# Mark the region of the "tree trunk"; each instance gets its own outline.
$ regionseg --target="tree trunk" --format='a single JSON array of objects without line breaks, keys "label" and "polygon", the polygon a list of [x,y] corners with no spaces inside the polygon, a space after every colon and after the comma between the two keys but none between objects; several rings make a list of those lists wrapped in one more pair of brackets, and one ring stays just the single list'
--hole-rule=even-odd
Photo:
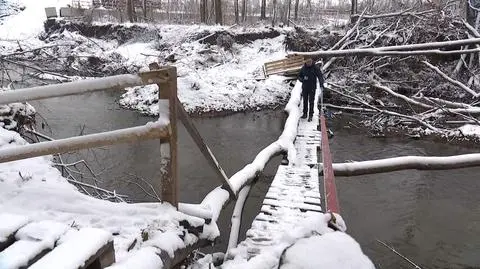
[{"label": "tree trunk", "polygon": [[287,21],[287,25],[288,27],[290,22],[291,8],[291,0],[288,0],[288,6]]},{"label": "tree trunk", "polygon": [[215,10],[215,23],[218,24],[222,25],[223,23],[222,15],[222,11],[221,0],[214,0]]},{"label": "tree trunk", "polygon": [[353,15],[357,14],[358,4],[357,0],[351,0],[351,15]]},{"label": "tree trunk", "polygon": [[262,0],[261,3],[261,16],[260,18],[261,20],[265,20],[266,18],[266,0]]},{"label": "tree trunk", "polygon": [[[245,22],[246,21],[247,5],[247,0],[242,0],[242,22]],[[235,0],[237,1],[239,0]]]},{"label": "tree trunk", "polygon": [[208,15],[207,8],[207,0],[200,0],[200,11],[201,23],[207,23],[207,13]]},{"label": "tree trunk", "polygon": [[133,23],[134,21],[134,16],[133,14],[134,10],[133,12],[132,0],[126,0],[127,15],[129,19],[129,21]]},{"label": "tree trunk", "polygon": [[[238,24],[239,24],[239,5],[238,1],[240,0],[234,0],[234,7],[235,19],[235,23]],[[243,17],[243,7],[242,9],[242,19]],[[243,4],[245,1],[246,0],[243,0]]]},{"label": "tree trunk", "polygon": [[272,7],[273,5],[272,20],[272,27],[274,27],[275,26],[276,16],[277,0],[273,0],[273,4]]},{"label": "tree trunk", "polygon": [[298,18],[298,12],[299,4],[299,0],[295,0],[294,16],[294,19],[297,20]]},{"label": "tree trunk", "polygon": [[143,0],[143,16],[145,23],[147,20],[147,0]]}]

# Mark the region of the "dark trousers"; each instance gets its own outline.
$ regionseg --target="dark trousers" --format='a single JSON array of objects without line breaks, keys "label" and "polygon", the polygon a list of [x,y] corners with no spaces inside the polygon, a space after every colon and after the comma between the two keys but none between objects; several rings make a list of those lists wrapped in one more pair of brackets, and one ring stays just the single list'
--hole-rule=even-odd
[{"label": "dark trousers", "polygon": [[315,88],[311,89],[306,88],[308,89],[303,88],[302,90],[303,102],[303,114],[306,115],[307,115],[307,111],[310,117],[313,116],[314,110],[314,102],[316,89]]}]

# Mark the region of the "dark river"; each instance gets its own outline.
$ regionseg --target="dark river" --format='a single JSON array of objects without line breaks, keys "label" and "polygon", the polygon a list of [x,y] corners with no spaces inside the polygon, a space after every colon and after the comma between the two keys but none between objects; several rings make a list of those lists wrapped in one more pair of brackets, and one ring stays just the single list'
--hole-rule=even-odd
[{"label": "dark river", "polygon": [[[375,240],[381,240],[424,268],[480,268],[480,186],[478,178],[480,167],[447,171],[408,171],[348,178],[337,178],[342,215],[346,219],[350,234],[359,241],[366,253],[379,268],[412,268],[414,267]],[[42,131],[39,119],[39,130],[55,138],[61,138],[141,125],[154,119],[135,112],[121,109],[117,103],[119,92],[104,92],[85,95],[51,99],[31,103],[48,123]],[[196,125],[228,174],[230,176],[252,160],[259,151],[277,138],[282,130],[285,117],[283,111],[262,111],[236,114],[224,117],[193,119]],[[139,143],[90,150],[75,154],[66,155],[65,159],[71,162],[80,158],[87,160],[103,182],[100,186],[128,195],[132,201],[150,201],[154,200],[133,182],[138,182],[145,190],[150,190],[147,181],[158,190],[159,141],[148,141]],[[356,129],[345,128],[346,121],[338,121],[332,126],[335,136],[330,142],[335,162],[350,160],[364,160],[406,155],[447,155],[477,152],[477,146],[466,147],[400,138],[374,139]],[[182,202],[198,203],[213,188],[219,185],[219,180],[184,129],[180,124],[179,129],[179,154],[180,198]],[[260,180],[253,189],[245,210],[243,234],[258,211],[269,184],[281,159],[277,158],[270,162]],[[223,236],[215,250],[223,252],[228,241],[229,221],[233,205],[229,205],[219,222]],[[84,180],[91,182],[86,174]]]}]

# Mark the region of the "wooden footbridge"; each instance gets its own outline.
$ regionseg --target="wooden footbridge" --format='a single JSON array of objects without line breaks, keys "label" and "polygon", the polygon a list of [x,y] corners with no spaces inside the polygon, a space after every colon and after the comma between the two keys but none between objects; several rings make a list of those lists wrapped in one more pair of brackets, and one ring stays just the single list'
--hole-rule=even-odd
[{"label": "wooden footbridge", "polygon": [[[291,97],[286,109],[288,116],[283,133],[278,140],[260,152],[253,162],[231,177],[227,177],[178,101],[176,91],[176,72],[174,68],[151,65],[152,71],[135,75],[127,75],[25,89],[0,94],[0,104],[4,104],[91,92],[108,89],[116,89],[138,85],[157,84],[160,90],[160,118],[157,122],[137,127],[90,135],[34,144],[13,148],[0,149],[0,163],[81,149],[145,139],[161,139],[163,157],[167,159],[168,172],[162,180],[162,199],[172,205],[185,217],[169,222],[168,238],[174,237],[178,246],[166,246],[160,243],[149,243],[148,239],[133,250],[129,248],[121,261],[116,259],[116,240],[121,234],[109,232],[104,229],[85,227],[74,227],[59,220],[37,219],[35,215],[22,212],[0,212],[0,269],[27,268],[159,268],[170,268],[180,263],[192,250],[213,242],[217,234],[210,232],[216,228],[216,221],[223,207],[229,202],[243,203],[250,187],[267,162],[275,155],[284,154],[286,162],[280,166],[266,195],[260,212],[256,217],[247,233],[247,239],[237,245],[237,240],[232,240],[225,261],[240,258],[253,262],[257,256],[268,255],[282,242],[282,236],[295,228],[310,217],[322,215],[327,211],[339,213],[326,133],[325,119],[318,109],[318,102],[322,97],[318,90],[312,123],[300,118],[301,88],[300,82],[293,88]],[[176,151],[176,119],[178,115],[211,165],[217,172],[222,184],[210,192],[200,204],[181,204],[177,200]],[[322,206],[319,172],[321,160],[324,164],[326,203]],[[334,219],[331,223],[336,228]]]}]

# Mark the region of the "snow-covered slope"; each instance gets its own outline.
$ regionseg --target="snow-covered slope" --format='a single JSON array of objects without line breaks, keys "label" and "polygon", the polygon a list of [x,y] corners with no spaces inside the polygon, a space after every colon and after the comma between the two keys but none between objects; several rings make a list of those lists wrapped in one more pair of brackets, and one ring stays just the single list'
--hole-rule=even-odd
[{"label": "snow-covered slope", "polygon": [[[93,198],[81,193],[62,176],[58,170],[52,167],[51,156],[45,156],[0,164],[0,212],[24,216],[33,221],[53,220],[64,223],[69,226],[101,228],[114,234],[114,242],[118,262],[146,244],[162,247],[169,252],[190,242],[194,242],[195,238],[187,236],[183,241],[177,236],[185,231],[179,225],[179,221],[191,218],[177,211],[170,204],[150,203],[129,204],[123,203],[115,203]],[[28,143],[19,136],[19,134],[0,128],[0,149],[15,147]],[[212,229],[206,229],[205,236],[211,238],[219,234],[215,224],[213,223]],[[127,252],[127,248],[136,240],[133,252]],[[142,237],[146,232],[151,240],[143,242]],[[8,218],[0,221],[10,221]],[[195,219],[190,223],[195,223]]]}]

